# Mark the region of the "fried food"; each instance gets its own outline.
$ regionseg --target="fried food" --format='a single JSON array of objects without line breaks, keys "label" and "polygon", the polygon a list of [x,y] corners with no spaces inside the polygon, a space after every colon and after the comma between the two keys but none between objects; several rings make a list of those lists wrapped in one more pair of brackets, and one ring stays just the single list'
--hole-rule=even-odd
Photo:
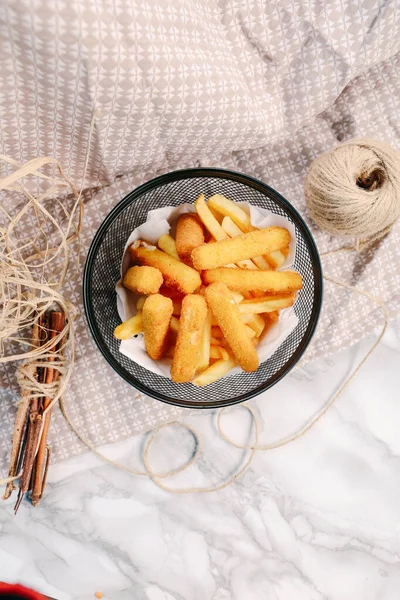
[{"label": "fried food", "polygon": [[208,310],[203,329],[200,349],[197,360],[196,367],[196,371],[201,371],[205,369],[209,366],[210,359],[211,357],[210,352],[211,330],[211,312],[212,311]]},{"label": "fried food", "polygon": [[196,365],[202,341],[202,335],[207,314],[207,305],[203,296],[189,294],[183,298],[180,320],[180,324],[177,337],[176,346],[171,368],[171,375],[172,381],[179,383],[190,382],[195,373]]},{"label": "fried food", "polygon": [[180,259],[177,252],[175,240],[171,235],[167,234],[163,234],[159,239],[157,243],[158,247],[169,255],[178,260]]},{"label": "fried food", "polygon": [[283,264],[285,262],[286,258],[285,254],[280,250],[277,250],[266,255],[267,260],[272,268],[276,269],[280,268]]},{"label": "fried food", "polygon": [[281,296],[267,296],[260,298],[256,298],[242,301],[237,307],[240,313],[267,313],[271,312],[292,306],[295,300],[295,293]]},{"label": "fried food", "polygon": [[173,304],[171,299],[165,297],[160,294],[155,294],[148,297],[144,303],[142,315],[143,321],[143,328],[146,351],[150,358],[157,360],[161,359],[167,348],[167,336],[169,329],[169,325],[173,310]]},{"label": "fried food", "polygon": [[191,254],[193,249],[205,243],[204,232],[204,228],[202,222],[196,214],[189,213],[181,215],[177,223],[176,234],[176,249],[180,259],[186,262],[191,262]]},{"label": "fried food", "polygon": [[244,210],[235,202],[219,194],[215,194],[209,198],[208,203],[210,208],[231,219],[236,226],[240,228],[241,232],[248,232],[253,230],[254,228],[251,224],[250,217],[245,210]]},{"label": "fried food", "polygon": [[212,345],[210,348],[210,358],[215,359],[219,359],[228,360],[231,358],[228,352],[223,346],[217,345]]},{"label": "fried food", "polygon": [[121,340],[126,340],[136,335],[137,335],[143,331],[142,318],[142,312],[138,312],[136,315],[128,319],[116,327],[114,331],[114,338]]},{"label": "fried food", "polygon": [[208,385],[216,381],[222,377],[226,375],[237,365],[234,359],[230,358],[229,360],[224,360],[222,359],[217,361],[199,375],[195,377],[192,382],[195,385],[201,387]]},{"label": "fried food", "polygon": [[199,274],[196,270],[177,260],[160,250],[143,247],[135,247],[133,244],[130,248],[131,255],[134,259],[139,261],[145,265],[151,266],[157,268],[162,274],[165,283],[168,287],[172,287],[184,294],[191,294],[201,286],[201,279]]},{"label": "fried food", "polygon": [[211,235],[215,240],[222,240],[228,237],[228,236],[221,226],[218,221],[211,212],[206,203],[204,198],[204,194],[201,194],[197,199],[194,204],[197,213],[204,225]]},{"label": "fried food", "polygon": [[267,228],[250,232],[234,238],[223,239],[212,244],[205,244],[194,249],[192,253],[192,258],[194,266],[197,270],[211,269],[223,266],[229,263],[234,263],[277,250],[288,245],[290,239],[290,235],[287,229],[276,227],[269,227]]},{"label": "fried food", "polygon": [[143,295],[138,298],[136,304],[137,311],[141,311],[143,308],[144,303],[147,297]]},{"label": "fried food", "polygon": [[252,329],[256,337],[260,337],[263,331],[265,326],[265,322],[263,318],[260,314],[254,313],[243,313],[241,316],[243,321],[248,327]]},{"label": "fried food", "polygon": [[225,283],[231,289],[241,292],[251,291],[254,292],[260,292],[277,293],[281,294],[299,290],[302,286],[302,279],[301,275],[293,271],[286,271],[278,272],[269,270],[269,271],[236,270],[224,267],[214,269],[206,270],[202,274],[204,283],[209,284],[218,281]]},{"label": "fried food", "polygon": [[152,266],[133,266],[127,270],[123,279],[123,283],[124,287],[136,293],[148,295],[157,293],[159,290],[163,282],[163,277],[159,269],[155,268]]},{"label": "fried food", "polygon": [[172,315],[170,321],[170,328],[173,333],[177,334],[179,330],[179,320],[176,316]]},{"label": "fried food", "polygon": [[206,290],[206,300],[238,364],[246,371],[256,371],[259,365],[259,359],[254,346],[247,332],[246,327],[240,317],[239,309],[231,295],[227,286],[223,283],[219,282],[215,282],[208,286]]}]

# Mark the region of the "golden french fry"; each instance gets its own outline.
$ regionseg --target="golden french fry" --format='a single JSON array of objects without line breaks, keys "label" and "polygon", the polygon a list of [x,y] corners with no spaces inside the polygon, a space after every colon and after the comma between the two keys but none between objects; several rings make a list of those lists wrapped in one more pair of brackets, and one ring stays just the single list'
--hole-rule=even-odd
[{"label": "golden french fry", "polygon": [[139,311],[143,309],[143,306],[145,301],[147,297],[148,296],[140,296],[137,301],[136,305],[137,311]]},{"label": "golden french fry", "polygon": [[[240,261],[250,259],[263,253],[277,250],[288,245],[290,238],[289,230],[279,227],[267,227],[267,228],[250,232],[234,238],[221,239],[212,244],[205,244],[194,249],[192,253],[192,262],[197,270],[212,269]],[[232,269],[233,272],[237,270]]]},{"label": "golden french fry", "polygon": [[246,324],[245,323],[245,328],[247,333],[250,338],[252,338],[256,337],[256,333],[253,328],[252,328]]},{"label": "golden french fry", "polygon": [[210,344],[213,345],[220,345],[222,340],[222,338],[220,337],[211,336],[210,340]]},{"label": "golden french fry", "polygon": [[302,279],[301,275],[293,271],[282,271],[278,272],[270,270],[266,271],[235,270],[224,267],[206,270],[202,274],[204,283],[210,284],[218,281],[225,283],[229,288],[242,292],[256,292],[277,293],[281,294],[299,290],[302,286]]},{"label": "golden french fry", "polygon": [[204,324],[204,328],[203,328],[201,345],[197,360],[196,367],[196,371],[201,371],[208,368],[210,360],[210,351],[211,329],[211,311],[208,309],[206,318]]},{"label": "golden french fry", "polygon": [[189,382],[194,375],[196,367],[198,355],[201,347],[203,329],[207,314],[207,304],[205,298],[200,295],[189,294],[185,296],[182,302],[182,309],[174,356],[171,368],[171,377],[173,382],[180,383]]},{"label": "golden french fry", "polygon": [[154,248],[138,247],[134,243],[129,249],[134,260],[138,260],[145,265],[156,267],[160,270],[163,276],[165,284],[169,287],[176,289],[183,294],[190,294],[197,290],[201,284],[201,279],[199,274],[196,270],[158,249]]},{"label": "golden french fry", "polygon": [[177,334],[179,330],[179,319],[175,316],[171,316],[170,323],[170,328],[173,332]]},{"label": "golden french fry", "polygon": [[231,294],[231,295],[234,299],[236,303],[240,303],[243,299],[245,297],[241,294],[239,292],[230,290]]},{"label": "golden french fry", "polygon": [[260,314],[245,313],[241,315],[243,320],[253,331],[258,338],[263,332],[265,326],[265,322],[263,318]]},{"label": "golden french fry", "polygon": [[223,219],[223,215],[219,213],[210,206],[208,204],[208,207],[211,213],[215,218],[218,222],[220,224],[222,224]]},{"label": "golden french fry", "polygon": [[292,306],[295,300],[295,293],[282,296],[267,296],[263,298],[258,298],[242,301],[238,306],[240,313],[266,313],[278,310]]},{"label": "golden french fry", "polygon": [[214,363],[207,369],[193,379],[192,383],[197,386],[202,387],[210,384],[216,381],[222,377],[228,374],[230,370],[237,366],[235,360],[231,358],[228,360],[218,360]]},{"label": "golden french fry", "polygon": [[222,346],[212,345],[210,347],[210,359],[221,359],[222,357],[222,355],[220,351]]},{"label": "golden french fry", "polygon": [[174,238],[169,234],[164,234],[158,239],[157,246],[166,253],[177,260],[179,260],[179,256],[176,249],[176,244]]},{"label": "golden french fry", "polygon": [[155,268],[152,266],[134,266],[129,268],[125,274],[123,280],[123,286],[128,289],[136,293],[144,294],[146,295],[158,293],[160,288],[163,283],[163,277],[159,269]]},{"label": "golden french fry", "polygon": [[274,322],[277,322],[279,319],[279,311],[277,310],[268,313],[269,319]]},{"label": "golden french fry", "polygon": [[114,331],[114,338],[121,340],[126,340],[142,332],[143,330],[142,316],[142,312],[140,310],[136,315],[128,319],[116,327]]},{"label": "golden french fry", "polygon": [[167,337],[169,329],[170,319],[172,315],[173,307],[172,300],[159,294],[153,294],[147,298],[144,304],[142,313],[144,338],[146,351],[150,358],[154,360],[159,360],[167,349],[168,341]]},{"label": "golden french fry", "polygon": [[203,193],[197,199],[194,204],[196,211],[204,225],[209,232],[214,238],[216,240],[222,240],[228,237],[217,220],[213,215],[206,204]]},{"label": "golden french fry", "polygon": [[239,305],[235,303],[226,285],[217,281],[206,288],[206,300],[213,313],[234,357],[240,366],[246,371],[256,371],[259,365],[259,359],[256,351],[248,335],[245,324],[240,319]]},{"label": "golden french fry", "polygon": [[240,231],[246,233],[254,229],[251,224],[250,217],[237,203],[230,200],[221,195],[217,194],[210,197],[208,201],[209,206],[219,213],[228,217],[242,230]]},{"label": "golden french fry", "polygon": [[284,263],[286,258],[282,251],[278,250],[276,250],[276,251],[268,253],[266,256],[266,258],[270,264],[273,269],[278,269]]},{"label": "golden french fry", "polygon": [[264,270],[270,270],[271,267],[269,262],[267,261],[265,257],[260,255],[261,256],[254,257],[252,260],[259,269]]}]

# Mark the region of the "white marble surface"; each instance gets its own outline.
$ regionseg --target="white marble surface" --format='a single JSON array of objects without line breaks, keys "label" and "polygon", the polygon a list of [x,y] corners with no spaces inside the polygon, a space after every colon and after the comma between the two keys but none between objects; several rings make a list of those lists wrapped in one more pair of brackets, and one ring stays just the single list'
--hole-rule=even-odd
[{"label": "white marble surface", "polygon": [[[281,449],[258,453],[246,475],[228,488],[215,493],[176,495],[158,489],[151,481],[130,475],[104,464],[91,454],[53,466],[45,500],[35,509],[25,503],[15,519],[12,515],[12,503],[5,503],[0,512],[0,580],[22,582],[60,600],[94,598],[95,591],[102,591],[106,600],[394,600],[400,599],[400,376],[400,326],[393,323],[374,356],[338,402],[313,430],[299,441]],[[325,402],[374,340],[370,338],[330,360],[321,360],[293,373],[253,404],[262,418],[261,441],[268,442],[291,432]],[[242,463],[244,453],[219,440],[214,431],[215,423],[211,414],[201,414],[189,420],[201,434],[203,449],[199,465],[174,479],[174,486],[221,481]],[[158,469],[171,467],[193,444],[188,434],[176,428],[158,441],[151,456]],[[108,455],[133,466],[140,466],[139,453],[144,437],[106,448]],[[234,436],[249,428],[246,412],[236,408],[224,421]]]}]

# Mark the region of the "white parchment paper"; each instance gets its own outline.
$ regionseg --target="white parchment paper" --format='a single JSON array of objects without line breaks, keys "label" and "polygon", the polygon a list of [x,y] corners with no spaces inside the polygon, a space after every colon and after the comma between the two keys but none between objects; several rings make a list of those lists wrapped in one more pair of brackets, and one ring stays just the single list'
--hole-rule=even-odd
[{"label": "white parchment paper", "polygon": [[[125,273],[131,264],[131,258],[128,249],[133,242],[140,239],[154,246],[161,235],[169,233],[174,236],[177,220],[181,214],[195,212],[192,204],[183,204],[178,207],[165,207],[150,211],[146,222],[134,230],[129,237],[126,243],[121,265],[121,279]],[[257,348],[260,362],[267,360],[277,349],[296,327],[298,320],[292,307],[281,311],[279,321],[270,329]],[[261,228],[276,226],[287,228],[291,234],[290,251],[280,270],[291,267],[294,261],[296,247],[295,226],[283,216],[277,215],[267,210],[243,202],[238,204],[250,214],[252,225]],[[154,373],[170,378],[170,372],[171,358],[165,358],[159,361],[154,361],[147,356],[142,333],[135,338],[121,341],[120,352],[143,367]],[[122,321],[136,315],[136,303],[138,296],[121,285],[122,278],[116,286],[117,298],[117,308]],[[237,367],[229,375],[240,372],[241,368]]]}]

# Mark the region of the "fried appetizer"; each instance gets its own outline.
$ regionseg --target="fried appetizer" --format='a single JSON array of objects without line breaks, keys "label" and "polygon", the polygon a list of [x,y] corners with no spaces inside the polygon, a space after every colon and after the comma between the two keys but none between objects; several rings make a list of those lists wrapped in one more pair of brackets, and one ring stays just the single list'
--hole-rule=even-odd
[{"label": "fried appetizer", "polygon": [[192,253],[192,259],[194,267],[199,270],[210,269],[248,259],[283,248],[289,244],[290,239],[290,235],[287,229],[276,227],[269,227],[267,228],[250,232],[234,238],[223,239],[212,244],[205,244],[194,249]]},{"label": "fried appetizer", "polygon": [[248,334],[247,329],[241,318],[238,306],[232,297],[227,286],[224,283],[216,282],[207,287],[205,294],[207,302],[233,354],[235,359],[242,369],[249,372],[257,370],[259,363],[257,352]]},{"label": "fried appetizer", "polygon": [[136,335],[137,335],[143,331],[142,318],[142,313],[140,310],[136,315],[128,319],[116,327],[114,331],[114,338],[121,340],[126,340]]},{"label": "fried appetizer", "polygon": [[158,247],[166,253],[179,261],[179,257],[176,248],[176,244],[174,239],[171,235],[167,234],[163,234],[159,239],[157,243]]},{"label": "fried appetizer", "polygon": [[124,287],[136,293],[147,295],[158,293],[163,282],[163,278],[161,273],[158,269],[151,266],[135,266],[128,269],[123,279],[123,283]]},{"label": "fried appetizer", "polygon": [[165,297],[160,294],[155,294],[148,297],[144,304],[142,314],[143,328],[146,351],[150,358],[157,360],[161,359],[166,350],[167,342],[167,336],[169,329],[169,325],[173,310],[173,304],[171,299]]},{"label": "fried appetizer", "polygon": [[183,300],[175,351],[171,368],[171,375],[172,381],[179,383],[190,382],[195,373],[196,365],[201,346],[204,327],[207,315],[207,305],[203,296],[188,294]]},{"label": "fried appetizer", "polygon": [[240,270],[223,267],[207,270],[202,273],[204,283],[208,284],[220,281],[224,283],[231,289],[241,292],[245,291],[276,293],[282,294],[287,293],[301,289],[302,285],[302,279],[301,275],[293,271],[284,271],[280,272],[271,270],[267,271]]},{"label": "fried appetizer", "polygon": [[202,223],[197,215],[189,213],[181,215],[177,223],[175,244],[176,242],[176,249],[180,259],[186,262],[191,262],[191,254],[193,249],[205,243],[204,230]]},{"label": "fried appetizer", "polygon": [[132,257],[147,266],[151,266],[157,268],[162,274],[165,284],[169,287],[174,288],[184,294],[192,294],[201,284],[201,279],[199,274],[196,270],[168,255],[161,250],[143,247],[136,247],[133,245],[130,249]]}]

